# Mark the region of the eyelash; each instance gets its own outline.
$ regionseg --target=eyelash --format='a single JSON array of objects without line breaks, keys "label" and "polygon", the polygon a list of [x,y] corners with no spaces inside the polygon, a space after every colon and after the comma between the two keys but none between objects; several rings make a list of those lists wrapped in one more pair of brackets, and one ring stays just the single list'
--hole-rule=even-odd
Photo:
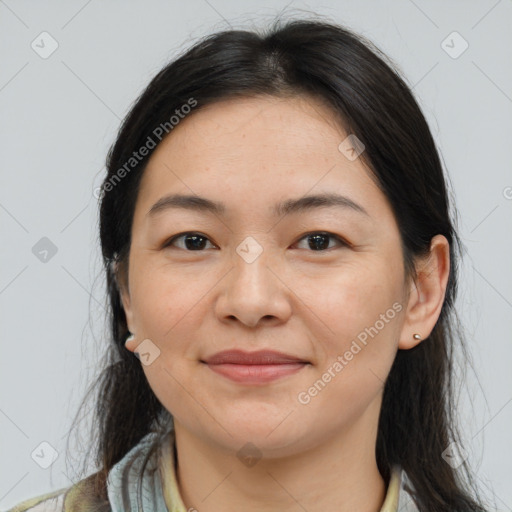
[{"label": "eyelash", "polygon": [[[339,243],[341,247],[350,247],[351,245],[345,240],[339,236],[335,234],[329,232],[321,231],[316,231],[307,233],[300,237],[296,243],[315,235],[322,235],[327,237],[336,239]],[[163,248],[171,247],[174,242],[179,239],[190,235],[194,235],[208,240],[209,241],[208,237],[198,232],[185,232],[173,236],[164,243]],[[327,252],[333,249],[333,247],[329,247],[331,248],[316,251],[312,250],[307,252]],[[204,250],[200,249],[196,251],[180,248],[178,248],[188,252],[204,252]]]}]

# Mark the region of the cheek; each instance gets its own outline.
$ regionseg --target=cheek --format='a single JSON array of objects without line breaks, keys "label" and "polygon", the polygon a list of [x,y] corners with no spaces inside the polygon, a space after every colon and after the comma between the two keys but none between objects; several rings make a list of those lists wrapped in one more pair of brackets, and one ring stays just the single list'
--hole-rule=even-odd
[{"label": "cheek", "polygon": [[317,316],[325,328],[326,335],[332,339],[332,343],[328,343],[329,351],[343,349],[347,343],[358,337],[364,341],[364,334],[370,330],[375,335],[374,326],[385,338],[395,330],[396,320],[404,306],[398,302],[402,299],[400,291],[400,276],[390,272],[380,272],[374,262],[359,266],[347,269],[324,280],[313,279],[303,290],[305,294],[308,289],[306,302]]},{"label": "cheek", "polygon": [[173,331],[180,329],[182,324],[193,311],[207,290],[207,283],[203,280],[198,278],[196,272],[195,277],[189,277],[183,272],[178,272],[160,265],[152,267],[150,261],[140,262],[134,262],[133,269],[145,269],[141,271],[134,271],[131,285],[133,310],[135,315],[135,321],[144,336],[162,341],[172,335]]},{"label": "cheek", "polygon": [[304,401],[310,399],[319,407],[324,407],[329,411],[329,404],[341,401],[345,404],[344,410],[349,415],[367,404],[382,388],[390,369],[396,353],[404,308],[401,300],[399,275],[391,272],[386,273],[378,271],[378,266],[373,264],[339,274],[336,278],[325,282],[321,291],[312,283],[313,288],[309,291],[312,307],[324,326],[323,335],[318,337],[316,350],[318,361],[317,375],[311,381],[309,391],[305,389],[306,395]]},{"label": "cheek", "polygon": [[319,310],[325,312],[321,316],[332,331],[322,338],[317,338],[318,348],[318,363],[314,374],[296,397],[296,402],[305,409],[305,413],[313,417],[322,416],[326,424],[339,425],[348,424],[356,418],[359,418],[381,393],[395,357],[400,329],[402,305],[398,301],[394,301],[391,293],[371,286],[366,289],[360,281],[357,288],[339,286],[325,297]]}]

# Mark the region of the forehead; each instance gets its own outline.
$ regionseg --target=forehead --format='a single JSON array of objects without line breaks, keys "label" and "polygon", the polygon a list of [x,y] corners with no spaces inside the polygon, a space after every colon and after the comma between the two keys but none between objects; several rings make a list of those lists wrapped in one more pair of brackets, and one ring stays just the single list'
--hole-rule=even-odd
[{"label": "forehead", "polygon": [[[378,215],[379,200],[385,208],[386,200],[372,179],[361,159],[349,160],[339,148],[348,135],[331,110],[320,101],[309,97],[280,98],[260,96],[225,100],[212,104],[185,117],[159,145],[150,158],[142,180],[139,195],[143,203],[158,200],[164,193],[177,192],[212,197],[223,197],[225,202],[235,201],[258,202],[266,201],[275,203],[287,197],[297,197],[310,192],[333,192],[351,196],[355,201],[365,204]],[[145,212],[153,206],[145,203]]]},{"label": "forehead", "polygon": [[289,158],[290,148],[295,154],[308,153],[316,148],[320,151],[328,144],[343,140],[345,135],[340,123],[335,121],[333,112],[318,100],[308,97],[279,98],[268,96],[255,96],[257,97],[229,99],[214,103],[193,112],[179,123],[153,154],[152,159],[158,160],[165,151],[178,148],[191,149],[191,144],[197,149],[192,156],[201,158],[203,151],[216,155],[243,156],[248,153],[253,154],[261,150],[260,161],[271,155],[262,153],[263,148],[272,149],[274,157],[285,153]]}]

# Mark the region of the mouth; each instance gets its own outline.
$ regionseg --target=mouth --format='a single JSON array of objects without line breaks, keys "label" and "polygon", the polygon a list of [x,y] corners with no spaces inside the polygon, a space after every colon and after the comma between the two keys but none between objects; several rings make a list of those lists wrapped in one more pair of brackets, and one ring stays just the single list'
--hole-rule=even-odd
[{"label": "mouth", "polygon": [[209,369],[218,374],[235,382],[254,385],[263,384],[294,374],[298,372],[311,363],[298,357],[279,352],[268,350],[263,350],[255,352],[246,352],[239,350],[229,350],[217,353],[201,362],[207,365]]}]

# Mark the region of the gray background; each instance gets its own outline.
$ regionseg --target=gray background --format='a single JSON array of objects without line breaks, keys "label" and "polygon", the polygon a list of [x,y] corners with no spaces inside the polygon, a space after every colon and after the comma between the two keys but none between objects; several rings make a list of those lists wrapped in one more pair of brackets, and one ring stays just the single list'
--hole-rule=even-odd
[{"label": "gray background", "polygon": [[[474,362],[462,390],[463,432],[483,492],[494,490],[499,510],[512,510],[512,371],[512,278],[511,259],[512,207],[511,137],[512,133],[512,1],[315,1],[311,2],[208,0],[134,2],[110,1],[35,2],[0,0],[1,66],[0,70],[1,148],[0,218],[2,230],[0,286],[1,342],[0,448],[1,452],[0,507],[4,509],[25,498],[70,485],[82,456],[80,442],[72,448],[74,463],[65,460],[65,438],[78,404],[101,358],[101,338],[104,331],[104,296],[97,238],[97,200],[93,192],[103,177],[105,156],[125,113],[143,87],[170,58],[205,34],[218,29],[262,26],[283,9],[295,17],[313,11],[342,23],[370,38],[398,64],[416,95],[430,125],[450,175],[459,216],[459,232],[468,251],[461,272],[458,307]],[[51,462],[51,449],[43,441],[54,447],[60,456],[47,470],[38,465]],[[59,46],[47,59],[40,54],[51,50],[52,40],[41,32],[47,31]],[[86,410],[81,430],[86,435],[88,415]],[[464,40],[470,45],[461,55]]]}]

